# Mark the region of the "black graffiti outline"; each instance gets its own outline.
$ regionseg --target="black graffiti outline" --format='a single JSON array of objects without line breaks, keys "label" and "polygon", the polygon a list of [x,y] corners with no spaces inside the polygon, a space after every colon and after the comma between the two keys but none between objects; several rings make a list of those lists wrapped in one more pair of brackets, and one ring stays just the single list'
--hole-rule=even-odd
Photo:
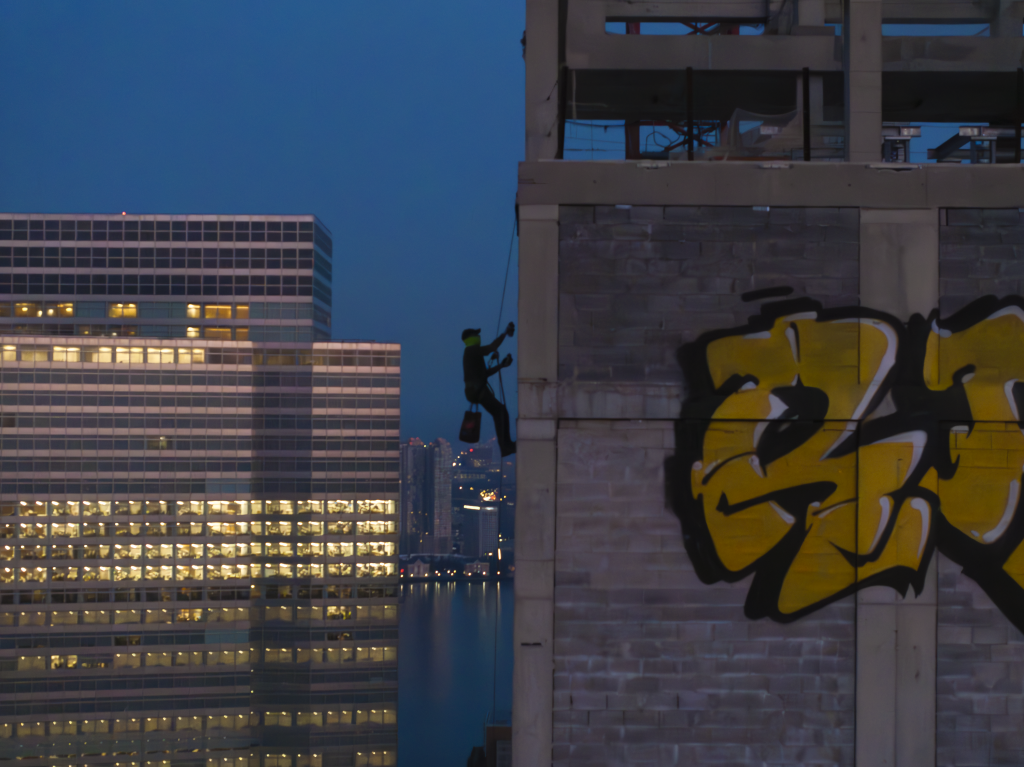
[{"label": "black graffiti outline", "polygon": [[[737,582],[753,575],[743,610],[750,619],[766,617],[781,623],[792,622],[869,586],[884,585],[905,596],[910,588],[920,595],[935,549],[962,567],[964,574],[976,581],[1012,623],[1024,631],[1024,590],[1002,567],[1024,539],[1024,492],[1019,499],[1010,523],[995,542],[988,544],[973,540],[945,520],[938,495],[919,485],[925,474],[933,468],[942,480],[952,479],[959,467],[950,454],[950,432],[957,427],[975,428],[963,383],[972,366],[955,372],[952,385],[942,390],[929,389],[923,377],[927,340],[933,327],[956,334],[1011,306],[1024,311],[1024,297],[983,296],[943,321],[936,308],[926,318],[916,314],[905,323],[886,313],[860,306],[827,308],[810,297],[766,303],[744,326],[709,331],[676,352],[688,389],[675,427],[676,453],[666,461],[666,488],[673,509],[681,522],[684,544],[699,578],[705,583]],[[775,546],[741,570],[731,571],[721,562],[706,522],[703,494],[692,495],[690,466],[703,459],[703,441],[718,406],[748,381],[758,381],[753,375],[735,375],[715,389],[707,361],[707,346],[721,338],[770,331],[781,317],[814,311],[817,323],[845,319],[874,319],[890,325],[897,337],[896,360],[861,416],[854,435],[835,452],[836,458],[895,435],[918,431],[925,434],[924,450],[912,474],[891,494],[894,511],[871,553],[848,552],[836,546],[855,570],[879,558],[910,498],[923,498],[932,508],[928,533],[918,569],[899,565],[863,579],[793,613],[782,613],[777,606],[784,580],[808,533],[806,519],[813,493],[806,484],[789,489],[795,502],[784,507],[796,520]],[[891,397],[895,412],[869,419],[887,397]],[[1018,426],[1024,429],[1024,385],[1012,395],[1020,398]]]},{"label": "black graffiti outline", "polygon": [[[947,557],[962,567],[962,572],[976,582],[992,600],[1008,620],[1024,632],[1024,589],[1005,572],[1003,566],[1012,553],[1024,542],[1024,493],[1022,493],[1006,530],[992,544],[984,544],[974,540],[954,527],[944,516],[939,515],[935,525],[939,550]],[[1000,298],[990,295],[975,300],[945,320],[940,319],[936,310],[929,319],[937,328],[954,333],[962,332],[987,319],[1001,310],[1014,307],[1024,312],[1024,297],[1008,296]],[[949,431],[956,426],[966,426],[970,432],[977,422],[970,418],[970,412],[964,395],[965,413],[941,413],[948,420],[947,441]],[[1024,417],[1016,422],[1018,427],[1024,429]],[[955,374],[962,379],[967,371],[962,369]],[[1019,396],[1019,391],[1015,386],[1013,394]],[[1024,475],[1017,479],[1024,484]],[[1018,406],[1018,415],[1024,415]]]}]

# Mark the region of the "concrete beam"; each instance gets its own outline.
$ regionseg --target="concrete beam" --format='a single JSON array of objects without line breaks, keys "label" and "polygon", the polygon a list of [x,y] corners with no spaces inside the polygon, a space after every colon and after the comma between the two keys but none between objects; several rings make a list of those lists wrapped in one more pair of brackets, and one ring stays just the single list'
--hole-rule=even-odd
[{"label": "concrete beam", "polygon": [[572,0],[576,4],[585,6],[587,13],[611,21],[635,21],[644,22],[684,20],[701,21],[748,19],[752,21],[764,18],[766,13],[776,15],[784,4],[784,0],[770,0],[766,3],[762,0],[717,0],[713,2],[698,0],[691,2],[630,2],[626,0]]},{"label": "concrete beam", "polygon": [[[888,37],[882,38],[882,70],[888,72],[1013,72],[1020,67],[1024,54],[1024,40],[1020,36],[1023,19],[1017,19],[1015,27],[1019,33],[1016,38],[1007,35],[1001,38],[981,37]],[[1007,21],[1003,29],[1010,26]]]},{"label": "concrete beam", "polygon": [[592,3],[570,0],[566,34],[566,63],[570,69],[626,70],[682,70],[692,66],[695,70],[784,71],[799,71],[806,67],[816,71],[840,71],[843,63],[837,53],[837,38],[833,36],[787,36],[682,35],[678,36],[613,35],[605,33],[605,17],[603,13],[595,13]]},{"label": "concrete beam", "polygon": [[620,162],[549,162],[520,164],[518,198],[521,204],[610,205],[618,204],[703,206],[722,205],[798,207],[862,207],[879,208],[1024,207],[1024,165],[942,165],[900,166],[877,163],[756,163]]},{"label": "concrete beam", "polygon": [[558,386],[555,382],[535,381],[525,381],[521,380],[519,384],[519,397],[518,401],[519,419],[552,419],[557,417],[558,397]]},{"label": "concrete beam", "polygon": [[[673,36],[613,35],[583,26],[570,25],[567,31],[567,65],[571,70],[656,71],[682,71],[691,66],[696,71],[766,72],[801,71],[805,66],[813,72],[838,72],[843,70],[844,40],[833,35],[715,36]],[[855,72],[1014,72],[1021,65],[1024,39],[1007,34],[1001,37],[902,36],[884,37],[879,34],[869,49],[851,42],[855,47],[850,56]],[[875,1],[870,7],[872,17],[879,18],[881,4]],[[1020,29],[1020,23],[1006,21],[1001,29]],[[853,32],[862,36],[866,30],[851,22]]]},{"label": "concrete beam", "polygon": [[[612,21],[665,21],[680,19],[699,21],[725,19],[750,19],[763,18],[765,14],[765,3],[754,0],[720,0],[714,3],[703,0],[683,0],[679,2],[630,2],[626,0],[573,0],[588,5],[588,12]],[[1019,0],[1002,0],[994,14],[992,3],[982,3],[975,0],[883,0],[882,7],[884,23],[918,23],[959,24],[990,23],[994,17],[1014,18],[1019,22],[1024,16],[1024,3]],[[825,0],[824,7],[824,24],[842,24],[842,4],[836,0]],[[777,14],[782,4],[777,0],[771,0],[768,10],[770,14]],[[816,23],[806,21],[802,7],[799,12],[801,25]]]},{"label": "concrete beam", "polygon": [[673,419],[679,416],[680,404],[684,397],[684,387],[678,384],[653,384],[618,382],[590,382],[569,381],[557,384],[557,416],[564,419],[624,419],[628,420]]}]

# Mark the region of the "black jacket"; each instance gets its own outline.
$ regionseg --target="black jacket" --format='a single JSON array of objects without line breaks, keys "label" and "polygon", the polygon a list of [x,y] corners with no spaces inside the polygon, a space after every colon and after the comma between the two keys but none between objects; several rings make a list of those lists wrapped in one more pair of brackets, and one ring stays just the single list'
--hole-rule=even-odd
[{"label": "black jacket", "polygon": [[499,364],[492,368],[487,368],[486,357],[498,349],[506,336],[504,333],[488,345],[466,346],[463,358],[464,380],[468,390],[470,385],[475,385],[481,389],[485,387],[487,378],[501,369]]}]

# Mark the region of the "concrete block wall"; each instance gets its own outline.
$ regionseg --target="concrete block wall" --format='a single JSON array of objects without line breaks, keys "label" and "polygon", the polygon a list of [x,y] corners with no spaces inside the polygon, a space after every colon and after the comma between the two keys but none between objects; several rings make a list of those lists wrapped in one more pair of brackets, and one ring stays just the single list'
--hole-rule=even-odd
[{"label": "concrete block wall", "polygon": [[940,293],[939,306],[942,316],[948,317],[974,299],[988,294],[1005,295],[1024,295],[1024,217],[1017,208],[1004,209],[949,209],[941,212],[940,227]]},{"label": "concrete block wall", "polygon": [[681,344],[694,340],[704,331],[741,325],[758,308],[740,298],[747,291],[783,285],[794,287],[793,296],[811,295],[828,307],[858,304],[858,209],[848,208],[786,208],[639,206],[559,206],[559,381],[580,382],[681,384],[676,352]]},{"label": "concrete block wall", "polygon": [[[761,310],[744,292],[783,284],[826,305],[871,307],[903,322],[940,306],[944,318],[983,294],[1024,295],[1020,257],[1024,177],[1019,166],[887,166],[872,164],[643,163],[525,163],[520,166],[520,459],[521,503],[517,589],[514,766],[674,764],[850,764],[856,767],[1023,764],[1015,733],[1022,729],[1020,637],[989,597],[939,552],[905,596],[882,584],[788,624],[745,618],[743,604],[750,582],[701,584],[680,547],[678,522],[666,506],[661,462],[672,453],[671,434],[687,392],[676,361],[678,347],[706,331],[734,327]],[[797,684],[764,660],[801,657],[809,669],[818,656],[851,661],[828,668],[831,717],[797,694]],[[994,502],[960,494],[959,533],[943,527],[941,548],[964,562],[971,558],[962,539],[989,535],[966,518],[988,519]],[[1021,439],[1004,413],[1005,386],[990,396],[981,377],[966,385],[971,402]],[[973,573],[1001,600],[994,574],[1004,550]],[[1010,338],[987,348],[988,358],[1019,361]],[[766,687],[755,695],[729,698],[747,678]],[[985,448],[979,423],[960,447]],[[905,402],[885,399],[876,413],[902,413]],[[794,684],[772,713],[775,691]],[[826,635],[836,646],[814,647]],[[944,480],[939,495],[956,491]]]},{"label": "concrete block wall", "polygon": [[1024,764],[1024,635],[1010,623],[976,583],[962,574],[960,566],[939,555],[937,676],[936,687],[937,764],[941,767],[973,767]]},{"label": "concrete block wall", "polygon": [[705,585],[699,581],[685,552],[677,518],[665,505],[663,465],[675,448],[671,421],[563,421],[559,427],[555,579],[553,765],[852,765],[854,754],[855,601],[850,597],[791,625],[745,619],[742,611],[748,583]]},{"label": "concrete block wall", "polygon": [[831,307],[859,303],[859,213],[857,209],[559,206],[559,288],[557,478],[554,619],[553,763],[557,765],[854,765],[855,599],[848,598],[791,624],[747,620],[742,611],[749,583],[704,585],[685,554],[678,520],[666,503],[664,461],[675,451],[673,426],[685,388],[676,358],[677,348],[705,331],[743,324],[759,307],[740,298],[745,291],[786,285]]},{"label": "concrete block wall", "polygon": [[[961,573],[962,568],[939,554],[936,704],[937,728],[937,763],[940,767],[1024,764],[1024,635],[1011,624],[976,583]],[[988,295],[1024,295],[1024,217],[1017,208],[1005,209],[950,209],[943,212],[940,227],[940,308],[942,316],[947,317],[977,297]]]},{"label": "concrete block wall", "polygon": [[[922,597],[903,599],[881,586],[787,624],[750,620],[742,613],[749,582],[701,584],[684,549],[678,521],[668,506],[663,466],[674,451],[674,425],[687,390],[676,357],[677,349],[706,331],[741,325],[760,307],[742,299],[743,292],[784,285],[829,307],[864,304],[905,318],[938,305],[944,317],[983,294],[1024,295],[1024,219],[1017,209],[884,211],[841,208],[553,205],[531,207],[524,239],[537,239],[528,249],[545,297],[537,303],[536,369],[520,381],[522,466],[535,462],[537,562],[523,563],[524,584],[539,609],[535,620],[521,621],[517,669],[534,668],[520,688],[542,685],[541,668],[552,665],[550,710],[528,709],[550,725],[532,727],[531,764],[548,750],[555,765],[725,764],[732,765],[985,765],[1024,762],[1024,638],[959,567],[938,553]],[[870,626],[871,598],[895,616],[892,626]],[[858,673],[864,665],[895,669],[871,688]],[[877,657],[861,649],[888,632],[901,637]],[[926,638],[912,632],[930,610]],[[927,668],[910,663],[923,652]]]}]

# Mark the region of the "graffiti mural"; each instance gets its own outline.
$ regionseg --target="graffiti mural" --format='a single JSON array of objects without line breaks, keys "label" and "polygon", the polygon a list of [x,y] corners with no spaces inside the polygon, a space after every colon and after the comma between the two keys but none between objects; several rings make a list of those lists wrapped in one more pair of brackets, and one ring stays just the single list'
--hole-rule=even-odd
[{"label": "graffiti mural", "polygon": [[916,315],[907,322],[865,307],[826,309],[810,298],[768,302],[745,326],[708,333],[678,352],[688,389],[676,430],[676,453],[666,472],[675,510],[681,520],[685,545],[702,582],[734,582],[752,576],[745,607],[747,617],[789,622],[865,587],[879,585],[919,593],[935,548],[964,568],[1017,627],[1024,629],[1024,520],[1020,490],[1024,468],[1024,299],[985,297],[943,321],[936,310],[927,318]]}]

